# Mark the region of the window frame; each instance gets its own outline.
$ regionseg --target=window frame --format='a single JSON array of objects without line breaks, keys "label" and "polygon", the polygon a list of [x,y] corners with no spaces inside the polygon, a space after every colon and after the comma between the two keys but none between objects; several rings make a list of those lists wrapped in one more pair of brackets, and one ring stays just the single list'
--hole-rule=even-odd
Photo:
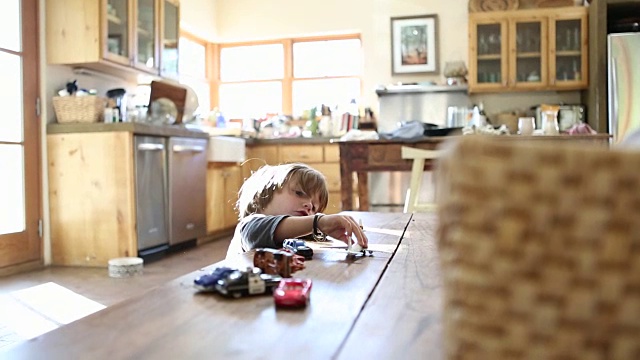
[{"label": "window frame", "polygon": [[[219,85],[226,84],[255,83],[280,81],[282,85],[282,102],[281,106],[283,114],[293,115],[293,82],[303,80],[357,78],[360,82],[360,97],[363,93],[363,77],[362,72],[356,76],[329,76],[305,78],[295,78],[293,66],[293,43],[355,39],[359,40],[362,48],[362,38],[360,33],[350,33],[348,34],[285,38],[268,40],[237,42],[215,44],[212,49],[215,55],[215,57],[206,63],[211,66],[211,90],[211,107],[220,107],[219,100]],[[266,45],[267,44],[282,44],[284,51],[284,75],[282,79],[273,79],[234,81],[221,82],[220,77],[221,49],[244,46]]]}]

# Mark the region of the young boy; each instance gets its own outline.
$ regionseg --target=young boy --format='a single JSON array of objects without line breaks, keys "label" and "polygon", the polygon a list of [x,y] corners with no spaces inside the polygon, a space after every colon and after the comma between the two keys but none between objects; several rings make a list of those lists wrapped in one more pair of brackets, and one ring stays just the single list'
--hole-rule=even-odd
[{"label": "young boy", "polygon": [[328,192],[325,177],[316,170],[304,164],[295,163],[273,166],[265,165],[247,179],[240,190],[236,206],[239,212],[239,221],[227,253],[227,257],[260,247],[281,248],[284,240],[320,232],[347,243],[353,234],[358,244],[364,248],[368,246],[368,239],[360,227],[352,217],[341,215],[326,215],[319,213],[326,208],[328,200]]}]

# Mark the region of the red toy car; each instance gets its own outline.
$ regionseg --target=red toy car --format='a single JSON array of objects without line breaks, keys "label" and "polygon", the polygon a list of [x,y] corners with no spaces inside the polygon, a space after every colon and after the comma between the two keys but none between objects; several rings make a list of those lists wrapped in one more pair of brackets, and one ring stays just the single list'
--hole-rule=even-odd
[{"label": "red toy car", "polygon": [[304,307],[308,305],[310,300],[310,292],[312,285],[312,281],[309,279],[285,278],[280,281],[278,287],[273,291],[274,302],[277,307]]}]

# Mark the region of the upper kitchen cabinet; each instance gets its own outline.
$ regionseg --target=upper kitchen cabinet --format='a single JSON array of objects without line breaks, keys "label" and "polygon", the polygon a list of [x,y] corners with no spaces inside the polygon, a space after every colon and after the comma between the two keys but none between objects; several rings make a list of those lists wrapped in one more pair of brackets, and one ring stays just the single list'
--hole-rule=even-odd
[{"label": "upper kitchen cabinet", "polygon": [[520,90],[525,91],[566,90],[574,90],[586,88],[588,84],[586,73],[587,65],[587,12],[585,7],[569,7],[563,8],[477,13],[470,14],[469,27],[470,61],[469,92],[494,92]]},{"label": "upper kitchen cabinet", "polygon": [[[166,32],[164,11],[168,0],[46,0],[47,55],[48,63],[85,67],[119,76],[129,77],[141,74],[160,75],[161,54],[165,53],[161,38]],[[177,14],[168,26],[174,28],[180,23]],[[171,1],[172,6],[177,6],[175,1]]]},{"label": "upper kitchen cabinet", "polygon": [[160,51],[161,49],[161,62],[160,75],[164,77],[177,78],[178,76],[178,56],[179,34],[179,27],[180,13],[179,2],[175,0],[162,0],[161,15],[162,21]]}]

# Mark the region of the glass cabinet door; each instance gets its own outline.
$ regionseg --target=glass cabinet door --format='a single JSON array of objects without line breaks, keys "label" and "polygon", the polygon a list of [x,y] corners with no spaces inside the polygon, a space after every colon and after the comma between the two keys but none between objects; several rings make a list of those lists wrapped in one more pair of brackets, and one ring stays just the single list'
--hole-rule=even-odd
[{"label": "glass cabinet door", "polygon": [[516,54],[512,64],[514,64],[510,70],[511,86],[524,87],[540,86],[546,84],[547,64],[547,52],[546,48],[547,26],[546,21],[542,19],[535,20],[525,19],[518,19],[513,20],[511,28],[514,36],[511,37],[511,43],[512,54]]},{"label": "glass cabinet door", "polygon": [[179,34],[179,7],[175,0],[163,0],[163,12],[162,16],[163,20],[161,50],[161,75],[163,76],[177,78],[178,74],[178,56]]},{"label": "glass cabinet door", "polygon": [[157,69],[157,30],[157,12],[155,0],[137,0],[136,23],[136,67],[148,70],[152,70]]},{"label": "glass cabinet door", "polygon": [[106,28],[107,32],[106,43],[106,50],[104,53],[104,57],[114,61],[128,65],[130,64],[130,30],[129,25],[130,13],[129,0],[108,0],[106,7]]},{"label": "glass cabinet door", "polygon": [[551,53],[556,55],[552,57],[551,76],[554,85],[559,86],[575,86],[586,82],[586,70],[587,53],[585,36],[586,26],[584,19],[572,17],[567,19],[557,18],[553,21],[551,28],[552,36],[550,36],[552,42],[552,49]]},{"label": "glass cabinet door", "polygon": [[[470,82],[474,86],[490,88],[503,86],[507,75],[506,68],[507,70],[506,21],[495,21],[497,22],[478,23],[472,28],[472,38],[475,42],[476,55],[471,53],[471,66],[475,66],[475,72],[472,68]],[[475,64],[473,64],[473,56],[475,55]],[[475,28],[475,35],[473,33]]]}]

